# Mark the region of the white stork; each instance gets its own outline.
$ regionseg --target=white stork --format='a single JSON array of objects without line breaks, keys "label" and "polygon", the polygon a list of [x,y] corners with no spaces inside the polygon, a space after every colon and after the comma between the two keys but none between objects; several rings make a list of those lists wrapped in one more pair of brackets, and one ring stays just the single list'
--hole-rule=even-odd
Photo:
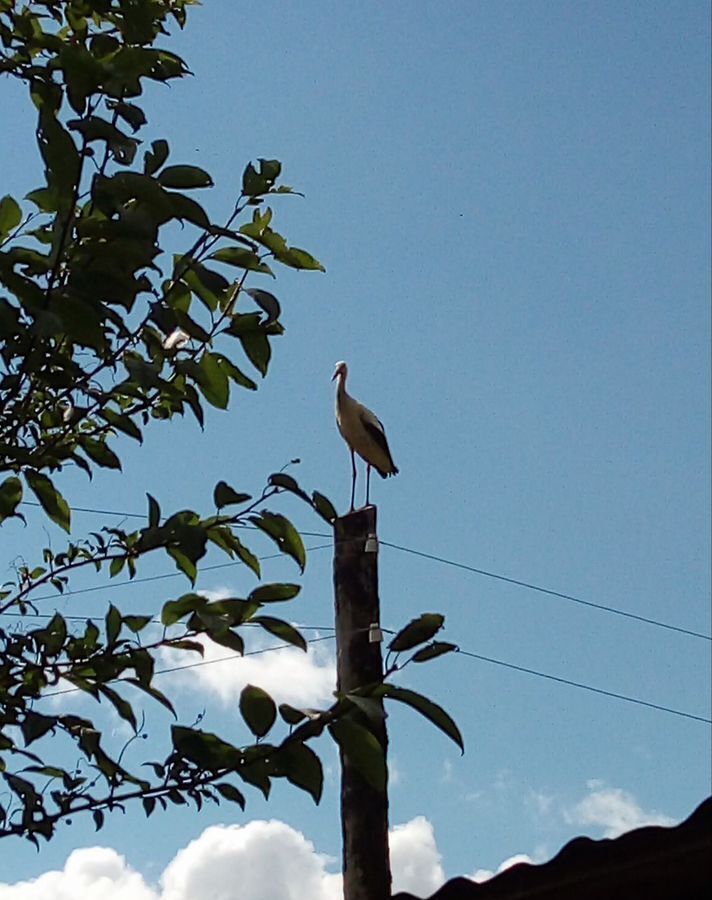
[{"label": "white stork", "polygon": [[383,478],[397,474],[399,470],[394,463],[388,445],[383,424],[379,420],[374,413],[357,401],[347,393],[345,387],[348,371],[346,362],[337,362],[332,380],[337,379],[336,408],[336,420],[339,431],[350,449],[352,465],[352,486],[350,511],[354,511],[354,503],[357,472],[355,458],[356,453],[367,463],[366,504],[369,505],[370,471],[373,466]]}]

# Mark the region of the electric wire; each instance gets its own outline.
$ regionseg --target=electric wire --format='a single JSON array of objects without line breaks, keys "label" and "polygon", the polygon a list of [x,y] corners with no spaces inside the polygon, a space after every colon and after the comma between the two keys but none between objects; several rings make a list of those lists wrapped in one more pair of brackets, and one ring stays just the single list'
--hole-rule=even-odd
[{"label": "electric wire", "polygon": [[[288,648],[294,645],[283,643],[278,645],[247,651],[241,654],[233,654],[211,660],[202,660],[191,663],[155,670],[152,676],[156,676],[218,663],[266,653]],[[48,698],[81,691],[82,689],[77,687],[73,687],[42,694],[40,699]],[[310,645],[328,640],[335,640],[334,634],[306,640],[306,644]],[[118,678],[110,681],[121,683],[122,679]]]},{"label": "electric wire", "polygon": [[[62,593],[42,595],[32,598],[32,603],[47,600],[57,599],[100,591],[105,591],[177,577],[185,577],[184,573],[176,571],[150,576],[144,576],[111,584],[104,584],[73,590],[68,590]],[[201,567],[200,573],[241,565],[241,561],[224,563]],[[283,557],[284,553],[277,553],[258,557],[260,562]],[[307,553],[313,552],[331,547],[331,543],[305,548]],[[20,617],[33,617],[35,614],[27,614],[4,612],[0,615]]]},{"label": "electric wire", "polygon": [[[510,577],[437,555],[418,550],[391,542],[379,539],[380,545],[408,554],[506,583],[571,602],[582,606],[626,618],[666,630],[712,642],[712,635],[679,626],[617,608],[609,605],[596,603],[570,594],[543,587],[534,583]],[[84,507],[73,507],[74,510],[85,513],[145,519],[145,514],[96,509]],[[305,537],[328,538],[333,536],[322,532],[300,531]],[[152,580],[158,580],[162,577],[170,577],[180,573],[171,573],[165,576],[154,576]],[[32,501],[23,501],[27,505],[39,507],[39,503]],[[310,548],[308,552],[325,548],[331,544]],[[204,571],[222,567],[219,565],[200,569]],[[91,588],[71,593],[86,592],[102,588]],[[282,554],[276,554],[262,559],[274,558]],[[34,600],[51,599],[45,596]],[[236,564],[227,562],[223,567]],[[255,526],[240,526],[255,529]],[[140,579],[135,579],[133,583],[139,583]]]},{"label": "electric wire", "polygon": [[[627,617],[658,627],[710,641],[712,638],[708,635],[583,599],[469,565],[383,540],[379,540],[380,545],[402,552],[529,589],[603,611]],[[712,724],[712,719],[589,685],[458,648],[459,655],[572,687],[697,721]],[[172,572],[120,582],[116,587],[149,582],[180,576],[181,572]],[[242,657],[237,654],[218,659],[198,662],[156,671],[155,675]],[[74,507],[77,511],[95,514],[142,518],[141,514],[81,507]],[[61,597],[110,589],[114,585],[102,585],[66,592]],[[201,572],[241,565],[240,561],[202,567]],[[246,652],[245,656],[281,649],[290,645],[283,645]],[[303,536],[326,538],[331,536],[323,533],[302,531]],[[331,543],[307,548],[308,553],[331,547]],[[300,626],[305,630],[326,630],[332,627]],[[260,557],[260,561],[282,557],[281,553]],[[56,599],[58,595],[44,595],[33,600]],[[335,637],[331,635],[327,637],[308,640],[307,644]],[[86,617],[68,616],[64,618],[86,621]],[[72,688],[58,693],[72,692],[80,689]],[[5,615],[23,616],[19,613],[5,613]],[[44,618],[29,613],[29,617]],[[39,505],[27,501],[29,505]]]},{"label": "electric wire", "polygon": [[[515,664],[459,648],[457,648],[457,655],[513,670],[524,674],[594,693],[601,696],[618,700],[691,720],[712,724],[712,719],[663,705],[650,702],[632,696],[610,691]],[[289,648],[293,645],[283,643],[272,646],[246,652],[242,654],[232,654],[212,660],[202,660],[156,670],[154,676],[220,663]],[[78,692],[80,688],[73,687],[43,694],[42,699],[64,694]],[[306,640],[308,645],[336,639],[334,634]],[[312,628],[316,630],[318,626],[300,626],[306,628]],[[122,679],[113,679],[119,683]]]},{"label": "electric wire", "polygon": [[491,664],[503,667],[562,684],[631,703],[709,724],[712,724],[712,719],[690,713],[662,705],[596,687],[507,662],[458,648],[458,654]]},{"label": "electric wire", "polygon": [[396,550],[494,579],[579,604],[584,606],[646,623],[657,627],[691,636],[708,641],[712,641],[712,636],[668,623],[622,610],[618,608],[585,600],[576,596],[552,590],[538,585],[485,570],[439,556],[392,543],[380,539],[380,544]]}]

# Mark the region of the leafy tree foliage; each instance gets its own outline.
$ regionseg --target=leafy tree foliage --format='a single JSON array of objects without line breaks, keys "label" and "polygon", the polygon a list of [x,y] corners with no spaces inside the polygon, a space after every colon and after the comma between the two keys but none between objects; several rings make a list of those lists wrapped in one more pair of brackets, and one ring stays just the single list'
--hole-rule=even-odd
[{"label": "leafy tree foliage", "polygon": [[[220,481],[214,489],[214,514],[182,510],[165,515],[150,494],[145,526],[132,530],[109,526],[77,540],[71,531],[71,507],[54,482],[66,466],[80,467],[89,477],[99,468],[120,469],[122,440],[141,442],[148,425],[188,413],[203,427],[205,404],[224,410],[237,390],[254,390],[269,368],[273,340],[283,334],[279,299],[260,285],[281,266],[323,272],[319,260],[275,231],[270,201],[293,190],[281,183],[281,163],[263,158],[246,166],[232,214],[216,224],[193,194],[214,184],[204,169],[172,161],[167,140],[154,140],[147,149],[138,136],[147,122],[141,99],[147,82],[167,83],[189,74],[184,60],[160,46],[171,26],[184,27],[191,0],[0,0],[0,73],[27,86],[37,117],[36,140],[44,167],[44,182],[21,201],[9,194],[0,200],[0,475],[0,524],[21,516],[22,497],[33,496],[50,519],[71,536],[61,553],[45,548],[41,562],[18,567],[17,578],[0,589],[0,613],[32,614],[36,589],[50,585],[61,594],[79,569],[133,578],[146,557],[165,553],[194,586],[201,561],[211,546],[261,576],[259,561],[243,540],[246,523],[265,534],[302,570],[306,562],[303,541],[289,520],[268,507],[275,494],[291,491],[331,523],[336,513],[324,495],[304,492],[290,475],[275,473],[256,497]],[[0,834],[50,839],[61,820],[89,811],[99,829],[107,812],[139,799],[149,816],[157,806],[227,800],[243,805],[245,783],[268,795],[273,778],[285,778],[318,800],[322,789],[322,766],[307,742],[328,728],[337,741],[361,760],[365,778],[382,785],[384,761],[368,749],[368,715],[386,697],[411,705],[462,744],[455,724],[439,707],[419,695],[384,683],[365,687],[320,712],[279,706],[258,686],[245,687],[238,706],[252,742],[240,747],[194,726],[172,725],[170,754],[147,765],[132,766],[87,717],[42,710],[41,697],[61,681],[110,704],[138,735],[140,727],[132,701],[138,690],[174,713],[172,701],[153,684],[157,653],[165,648],[198,655],[208,640],[241,653],[245,649],[239,629],[248,623],[306,650],[299,631],[263,610],[298,595],[297,584],[262,584],[246,596],[212,600],[192,590],[163,604],[160,637],[147,640],[153,615],[125,614],[111,604],[102,620],[89,619],[78,631],[58,612],[43,627],[0,628],[0,771],[7,787],[0,810]],[[443,620],[433,615],[406,628],[391,647],[395,656],[423,644],[410,659],[418,663],[455,647],[431,641]],[[181,224],[188,246],[165,265],[166,229]],[[69,769],[56,761],[75,755],[79,762]]]}]

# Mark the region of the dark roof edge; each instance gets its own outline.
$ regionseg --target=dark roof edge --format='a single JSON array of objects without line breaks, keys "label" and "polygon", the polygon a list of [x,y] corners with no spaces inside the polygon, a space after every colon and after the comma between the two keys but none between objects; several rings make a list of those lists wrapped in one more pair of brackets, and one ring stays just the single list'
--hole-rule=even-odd
[{"label": "dark roof edge", "polygon": [[[466,878],[454,878],[442,886],[429,900],[582,900],[610,900],[611,896],[644,897],[648,900],[692,900],[708,896],[712,883],[712,796],[703,801],[687,819],[675,826],[644,826],[612,839],[595,840],[578,836],[566,844],[553,859],[539,865],[519,863],[481,884]],[[394,895],[393,900],[419,900],[414,895],[402,892]]]}]

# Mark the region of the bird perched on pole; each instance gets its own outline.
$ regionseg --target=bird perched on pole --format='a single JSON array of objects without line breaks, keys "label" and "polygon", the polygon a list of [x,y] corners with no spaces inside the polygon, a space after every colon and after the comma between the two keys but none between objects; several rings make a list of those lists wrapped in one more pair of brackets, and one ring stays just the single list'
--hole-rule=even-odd
[{"label": "bird perched on pole", "polygon": [[366,497],[366,505],[369,505],[370,471],[373,466],[383,478],[399,473],[390,453],[383,425],[375,414],[348,394],[345,387],[348,371],[346,363],[342,361],[337,363],[332,380],[337,379],[336,408],[336,420],[339,431],[350,449],[352,466],[352,483],[350,511],[354,510],[355,491],[357,474],[355,454],[359,455],[367,464]]}]

